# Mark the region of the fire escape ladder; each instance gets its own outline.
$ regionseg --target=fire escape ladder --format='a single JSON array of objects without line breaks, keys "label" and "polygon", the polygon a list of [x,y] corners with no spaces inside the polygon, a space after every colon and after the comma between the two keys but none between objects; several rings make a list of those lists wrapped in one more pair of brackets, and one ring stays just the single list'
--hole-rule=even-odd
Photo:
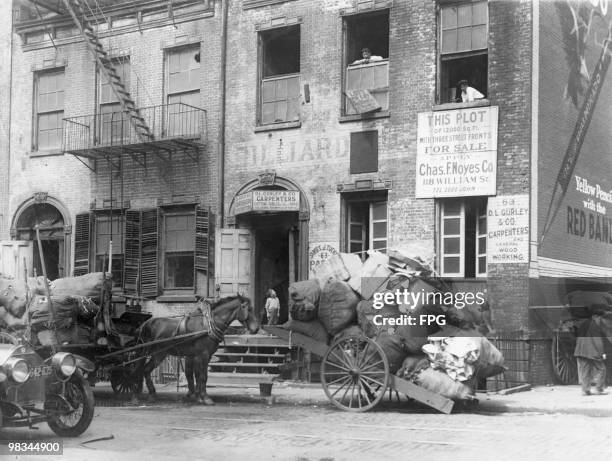
[{"label": "fire escape ladder", "polygon": [[[113,64],[112,60],[104,49],[90,23],[85,19],[86,15],[83,0],[63,0],[64,5],[84,38],[87,46],[98,64],[101,71],[107,79],[124,112],[128,115],[130,122],[139,138],[142,142],[152,141],[154,136],[146,122],[125,87]],[[83,18],[81,22],[78,17]]]}]

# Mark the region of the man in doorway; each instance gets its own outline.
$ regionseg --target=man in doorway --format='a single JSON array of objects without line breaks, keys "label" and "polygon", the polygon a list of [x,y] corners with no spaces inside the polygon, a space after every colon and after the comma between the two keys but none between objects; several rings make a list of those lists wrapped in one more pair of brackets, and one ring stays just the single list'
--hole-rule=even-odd
[{"label": "man in doorway", "polygon": [[280,307],[280,303],[275,291],[272,289],[268,289],[268,296],[266,300],[265,308],[267,316],[268,321],[268,325],[277,325],[279,316]]}]

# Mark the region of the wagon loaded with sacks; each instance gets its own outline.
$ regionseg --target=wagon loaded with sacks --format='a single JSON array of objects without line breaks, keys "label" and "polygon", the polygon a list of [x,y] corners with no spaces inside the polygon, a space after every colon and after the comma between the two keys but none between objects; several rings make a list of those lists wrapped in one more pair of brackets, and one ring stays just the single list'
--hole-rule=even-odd
[{"label": "wagon loaded with sacks", "polygon": [[[504,370],[502,354],[476,328],[480,325],[476,311],[439,300],[453,292],[421,259],[390,250],[387,255],[372,250],[364,264],[356,255],[340,254],[328,261],[325,270],[319,273],[319,278],[292,284],[289,288],[291,320],[281,327],[264,327],[270,332],[321,357],[320,379],[325,393],[335,406],[348,411],[366,411],[376,406],[383,398],[387,390],[395,391],[444,413],[450,413],[456,401],[475,402],[475,390],[478,381],[500,373]],[[427,297],[427,293],[438,293],[437,297]]]}]

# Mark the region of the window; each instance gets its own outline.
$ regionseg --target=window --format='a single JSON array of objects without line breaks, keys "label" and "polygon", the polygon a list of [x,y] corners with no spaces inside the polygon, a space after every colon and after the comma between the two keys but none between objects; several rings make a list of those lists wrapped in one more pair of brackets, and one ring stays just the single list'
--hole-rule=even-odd
[{"label": "window", "polygon": [[168,53],[168,77],[167,90],[168,116],[167,137],[182,136],[191,134],[195,135],[199,133],[200,118],[200,111],[195,109],[201,107],[200,98],[200,47],[193,47],[179,48]]},{"label": "window", "polygon": [[364,195],[360,193],[348,194],[344,197],[346,214],[345,246],[348,252],[358,254],[364,261],[367,256],[365,252],[371,249],[377,250],[385,252],[387,247],[387,201],[386,192],[382,194],[377,192]]},{"label": "window", "polygon": [[166,213],[164,217],[164,227],[163,231],[164,245],[164,255],[163,259],[164,269],[164,289],[194,288],[194,263],[195,241],[196,234],[195,229],[195,214],[191,213],[187,214],[183,213]]},{"label": "window", "polygon": [[[101,73],[100,77],[99,116],[100,144],[114,144],[130,137],[130,131],[131,127],[129,118],[127,114],[123,112],[122,107],[115,94],[111,85]],[[129,58],[125,57],[113,61],[113,65],[123,84],[127,92],[130,92],[131,74],[131,67]]]},{"label": "window", "polygon": [[378,130],[351,133],[350,144],[350,173],[353,174],[378,171]]},{"label": "window", "polygon": [[36,76],[35,105],[36,111],[36,115],[34,119],[35,126],[34,130],[35,136],[33,149],[38,150],[59,149],[62,144],[62,120],[64,116],[64,89],[65,81],[64,70],[39,73]]},{"label": "window", "polygon": [[260,105],[258,119],[259,125],[264,125],[284,122],[299,121],[300,75],[300,26],[294,26],[262,31],[259,36],[260,89],[259,93]]},{"label": "window", "polygon": [[449,199],[440,201],[440,240],[441,255],[440,259],[441,275],[446,276],[453,276],[470,278],[486,276],[486,208],[487,202],[486,198],[476,198],[472,199]]},{"label": "window", "polygon": [[440,11],[440,92],[439,103],[454,102],[459,96],[458,82],[464,79],[468,80],[469,85],[473,87],[486,96],[487,92],[488,40],[488,6],[487,1],[473,1],[464,3],[442,4]]},{"label": "window", "polygon": [[113,287],[123,287],[124,243],[124,221],[123,216],[117,215],[112,215],[112,221],[109,213],[104,215],[99,215],[95,217],[95,261],[94,263],[96,272],[105,272],[108,270],[109,250],[109,245],[112,240],[112,255],[111,269],[113,276]]},{"label": "window", "polygon": [[[345,55],[344,59],[345,77],[343,96],[343,111],[345,115],[357,114],[374,110],[388,110],[389,106],[389,13],[387,9],[379,12],[346,16],[344,20],[345,40]],[[364,61],[362,52],[363,48],[368,48],[373,56],[368,61]]]}]

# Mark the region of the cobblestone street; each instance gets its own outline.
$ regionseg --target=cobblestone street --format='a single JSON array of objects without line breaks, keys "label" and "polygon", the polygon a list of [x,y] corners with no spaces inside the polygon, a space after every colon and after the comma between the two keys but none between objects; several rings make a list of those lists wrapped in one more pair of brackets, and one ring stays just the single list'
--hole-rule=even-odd
[{"label": "cobblestone street", "polygon": [[[608,460],[612,455],[612,414],[605,412],[598,416],[583,414],[546,411],[503,412],[491,402],[483,401],[473,413],[459,412],[448,416],[416,408],[405,402],[385,402],[377,411],[352,414],[339,411],[323,401],[316,404],[283,400],[273,405],[223,396],[223,390],[212,389],[211,393],[218,401],[215,407],[189,406],[164,397],[160,403],[137,406],[112,406],[120,404],[104,394],[99,399],[96,416],[89,430],[78,439],[64,439],[64,460],[150,460],[167,459],[339,461],[344,460],[412,459],[461,460],[489,459],[504,460],[562,460],[569,459]],[[54,438],[48,427],[42,425],[38,431],[8,430],[2,435],[6,438]],[[602,396],[600,402],[608,404],[609,396]]]}]

